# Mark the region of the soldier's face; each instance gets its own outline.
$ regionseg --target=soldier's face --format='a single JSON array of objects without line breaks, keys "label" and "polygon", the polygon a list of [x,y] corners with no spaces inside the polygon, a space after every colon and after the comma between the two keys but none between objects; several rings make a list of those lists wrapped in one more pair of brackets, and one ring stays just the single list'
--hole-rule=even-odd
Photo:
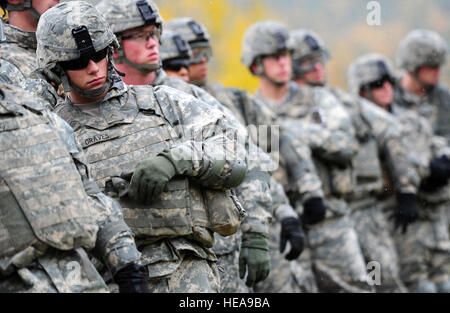
[{"label": "soldier's face", "polygon": [[284,83],[288,82],[291,78],[292,70],[292,59],[290,53],[288,51],[277,54],[263,57],[262,62],[265,74],[271,79],[277,82]]},{"label": "soldier's face", "polygon": [[[318,61],[312,64],[311,63],[312,70],[308,72],[303,75],[303,79],[308,83],[319,84],[325,84],[326,80],[326,74],[325,67],[324,63]],[[312,60],[306,60],[303,62],[315,62]]]},{"label": "soldier's face", "polygon": [[33,2],[32,0],[32,6],[35,8],[38,13],[42,14],[46,12],[49,9],[57,5],[61,1],[57,0],[42,0],[38,1],[34,0]]},{"label": "soldier's face", "polygon": [[107,76],[108,62],[108,58],[106,57],[97,63],[92,60],[90,60],[86,68],[78,70],[65,70],[72,84],[74,84],[78,87],[83,90],[92,90],[96,89],[100,87],[106,83]]},{"label": "soldier's face", "polygon": [[172,70],[168,70],[166,69],[165,71],[168,76],[177,77],[185,81],[185,82],[189,82],[189,72],[187,68],[183,67],[176,71]]},{"label": "soldier's face", "polygon": [[[189,80],[192,81],[201,81],[206,80],[206,79],[208,75],[208,58],[205,54],[200,58],[200,62],[194,64],[190,64],[189,67]],[[204,49],[203,47],[196,47],[192,49],[194,57],[198,55],[199,54],[201,54]]]},{"label": "soldier's face", "polygon": [[122,45],[126,58],[132,62],[140,65],[143,64],[159,64],[159,43],[158,39],[156,35],[157,29],[154,25],[150,26],[140,27],[132,30],[128,30],[123,33]]},{"label": "soldier's face", "polygon": [[439,80],[440,71],[440,67],[432,67],[424,66],[419,69],[418,73],[418,77],[421,82],[430,85],[434,86],[438,84]]},{"label": "soldier's face", "polygon": [[392,84],[388,81],[385,81],[381,87],[377,88],[373,88],[371,89],[372,93],[372,99],[371,100],[381,107],[385,108],[392,103],[393,99],[393,88]]}]

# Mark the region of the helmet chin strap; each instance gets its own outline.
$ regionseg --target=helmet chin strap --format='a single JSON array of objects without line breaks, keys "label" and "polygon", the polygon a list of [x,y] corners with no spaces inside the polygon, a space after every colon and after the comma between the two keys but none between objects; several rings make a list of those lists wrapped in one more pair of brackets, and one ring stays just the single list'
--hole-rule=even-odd
[{"label": "helmet chin strap", "polygon": [[35,8],[32,5],[32,0],[25,0],[24,3],[20,4],[16,4],[16,5],[8,3],[6,7],[6,10],[11,11],[24,11],[28,10],[32,16],[34,18],[38,21],[39,21],[41,14],[37,12]]}]

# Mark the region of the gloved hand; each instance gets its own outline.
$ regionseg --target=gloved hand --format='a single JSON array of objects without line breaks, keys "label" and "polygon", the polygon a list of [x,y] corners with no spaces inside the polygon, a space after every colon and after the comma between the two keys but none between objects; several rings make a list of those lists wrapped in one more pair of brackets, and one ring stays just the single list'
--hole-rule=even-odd
[{"label": "gloved hand", "polygon": [[257,282],[262,281],[270,274],[270,261],[268,239],[265,235],[257,233],[244,233],[243,235],[239,259],[239,270],[240,278],[243,279],[247,270],[248,272],[246,283],[247,287],[253,287]]},{"label": "gloved hand", "polygon": [[294,217],[288,217],[281,221],[280,249],[280,253],[283,253],[286,247],[287,240],[289,240],[291,245],[291,249],[289,253],[284,257],[288,260],[293,260],[300,256],[304,248],[305,236],[301,224],[300,220]]},{"label": "gloved hand", "polygon": [[419,216],[419,211],[418,200],[416,195],[411,193],[397,193],[397,204],[394,215],[395,221],[395,226],[394,230],[397,231],[398,227],[402,226],[402,233],[405,234],[407,230],[408,225],[416,220]]},{"label": "gloved hand", "polygon": [[322,198],[318,197],[314,197],[316,198],[311,198],[304,202],[303,205],[304,210],[303,211],[303,219],[305,224],[307,225],[311,225],[316,224],[324,220],[326,215],[326,207],[324,202]]},{"label": "gloved hand", "polygon": [[149,293],[147,278],[148,280],[148,272],[145,266],[138,265],[133,263],[128,265],[124,268],[118,271],[114,276],[114,280],[119,286],[119,293]]},{"label": "gloved hand", "polygon": [[163,156],[154,156],[139,163],[132,177],[128,192],[128,196],[132,199],[141,203],[148,203],[155,199],[164,189],[167,184],[176,174],[176,169],[170,160]]},{"label": "gloved hand", "polygon": [[446,156],[441,156],[430,161],[430,175],[426,178],[422,180],[421,184],[421,188],[426,191],[430,192],[434,191],[440,187],[444,186],[448,183],[450,176],[450,159]]}]

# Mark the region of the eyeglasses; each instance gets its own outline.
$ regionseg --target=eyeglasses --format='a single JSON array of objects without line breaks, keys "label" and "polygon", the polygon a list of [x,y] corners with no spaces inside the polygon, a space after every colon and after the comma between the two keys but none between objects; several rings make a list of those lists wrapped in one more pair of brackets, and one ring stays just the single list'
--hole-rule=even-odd
[{"label": "eyeglasses", "polygon": [[79,58],[75,60],[72,60],[60,62],[61,67],[65,70],[80,70],[86,68],[91,60],[97,63],[104,59],[107,56],[108,52],[108,47],[101,50],[99,51],[91,54],[83,55]]},{"label": "eyeglasses", "polygon": [[192,48],[192,57],[190,61],[190,64],[197,64],[202,62],[204,57],[205,58],[207,63],[212,57],[212,51],[210,47],[194,47],[196,48]]},{"label": "eyeglasses", "polygon": [[319,63],[323,65],[325,65],[327,60],[326,56],[322,54],[318,55],[316,55],[300,61],[298,65],[301,71],[305,73],[312,71],[315,67],[317,63]]},{"label": "eyeglasses", "polygon": [[386,75],[384,76],[378,80],[374,81],[363,86],[368,88],[371,89],[369,90],[382,88],[385,83],[386,82],[390,82],[388,83],[394,84],[394,81],[390,76]]},{"label": "eyeglasses", "polygon": [[140,32],[122,36],[122,40],[127,40],[132,39],[138,42],[144,42],[146,43],[151,37],[153,40],[157,40],[159,38],[159,34],[158,30],[154,29],[149,31],[144,32]]},{"label": "eyeglasses", "polygon": [[178,72],[179,71],[183,68],[189,69],[189,63],[190,63],[188,59],[173,59],[171,60],[163,61],[163,69],[166,70]]}]

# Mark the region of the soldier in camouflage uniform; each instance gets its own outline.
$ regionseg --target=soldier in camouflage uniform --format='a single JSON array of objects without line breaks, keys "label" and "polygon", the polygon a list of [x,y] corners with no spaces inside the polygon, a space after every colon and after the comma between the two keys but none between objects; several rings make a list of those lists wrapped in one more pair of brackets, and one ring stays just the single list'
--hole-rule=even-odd
[{"label": "soldier in camouflage uniform", "polygon": [[[91,250],[110,270],[121,292],[142,292],[146,290],[146,277],[145,268],[136,264],[139,256],[130,228],[124,223],[121,209],[117,202],[103,195],[91,179],[86,160],[80,145],[76,141],[72,130],[69,125],[56,115],[46,110],[43,101],[38,100],[17,87],[2,83],[1,91],[2,95],[0,114],[4,125],[0,134],[1,147],[8,147],[3,151],[0,164],[2,199],[2,214],[0,243],[2,254],[0,258],[0,290],[10,292],[104,292],[108,291],[104,282],[88,258],[86,251]],[[0,81],[5,82],[11,78],[2,72],[0,76]],[[0,39],[4,39],[3,29],[0,24]],[[46,197],[51,193],[51,199],[40,199],[44,193]],[[31,198],[25,194],[34,194]],[[64,177],[64,182],[59,178]]]},{"label": "soldier in camouflage uniform", "polygon": [[[291,274],[289,261],[297,258],[302,252],[304,245],[304,236],[299,217],[290,205],[282,187],[276,180],[267,173],[258,173],[259,179],[246,179],[240,187],[240,191],[249,190],[248,194],[240,192],[248,208],[249,214],[253,211],[266,211],[265,206],[272,204],[275,218],[269,229],[270,247],[271,274],[262,282],[255,285],[254,292],[286,292],[315,291],[312,283],[301,289]],[[184,40],[188,42],[192,50],[196,51],[197,55],[191,57],[189,71],[189,75],[193,82],[212,95],[238,119],[241,124],[246,126],[250,132],[252,144],[258,143],[264,151],[269,151],[275,160],[279,160],[278,147],[271,147],[271,142],[278,140],[277,136],[268,129],[268,138],[261,138],[256,130],[258,126],[269,127],[274,121],[272,113],[244,90],[236,88],[226,88],[221,84],[208,82],[207,72],[207,64],[212,55],[212,49],[208,32],[205,26],[190,18],[177,18],[166,23],[166,28],[180,34]],[[232,253],[237,257],[239,253],[238,245],[230,246],[227,240],[222,240],[221,245],[215,247],[223,263],[227,264],[226,260],[231,260]],[[291,251],[285,256],[279,253],[284,251],[288,239],[291,245]],[[230,273],[224,272],[221,277],[228,281],[233,281]],[[259,154],[260,158],[252,161],[264,162],[265,156]],[[303,263],[309,264],[309,258],[300,257]],[[274,170],[273,165],[272,168],[266,167],[265,172]],[[315,281],[312,279],[303,279],[303,281]],[[233,263],[229,262],[227,267],[231,267]],[[203,72],[197,69],[204,68]],[[313,274],[309,270],[310,277]],[[202,73],[206,75],[196,75]],[[270,190],[270,194],[266,193]]]},{"label": "soldier in camouflage uniform", "polygon": [[[166,31],[162,32],[162,19],[155,4],[149,0],[147,4],[155,16],[154,21],[146,23],[135,0],[118,2],[103,0],[97,5],[97,9],[101,11],[110,24],[117,37],[122,38],[122,42],[128,41],[127,36],[129,32],[138,33],[153,24],[158,34],[162,33],[160,40],[162,44],[160,49],[157,48],[159,44],[156,38],[150,38],[145,42],[135,42],[132,50],[130,42],[123,47],[123,52],[117,52],[116,55],[121,54],[140,62],[132,66],[121,59],[117,57],[121,70],[125,71],[128,78],[138,84],[150,83],[154,86],[165,85],[184,91],[220,110],[234,123],[240,134],[247,134],[246,130],[228,109],[224,107],[205,91],[196,86],[188,84],[177,78],[168,76],[164,70],[155,67],[151,70],[146,69],[152,64],[150,59],[146,60],[137,58],[137,53],[146,55],[152,52],[161,54],[162,63],[164,67],[164,56],[170,62],[174,62],[178,64],[179,60],[189,56],[190,48],[179,35]],[[271,201],[267,201],[267,195],[263,195],[263,200],[259,199],[254,195],[263,194],[268,188],[255,192],[259,188],[264,186],[252,173],[261,171],[256,163],[249,166],[249,173],[242,184],[236,190],[241,201],[245,202],[248,215],[242,226],[246,231],[265,235],[272,215]],[[219,257],[219,268],[221,276],[221,292],[247,292],[248,290],[243,281],[239,279],[239,273],[238,262],[224,263],[222,255],[227,254],[227,260],[232,261],[238,258],[241,239],[241,235],[239,231],[237,234],[225,238],[216,233],[214,251]],[[251,270],[254,276],[260,266],[269,266],[267,252],[261,250],[258,260],[249,260],[252,264]],[[265,279],[261,270],[260,277],[256,277],[256,281]],[[254,278],[249,278],[246,283],[253,285]],[[184,62],[188,67],[189,58]],[[137,76],[136,68],[141,72]],[[251,185],[251,189],[244,188]],[[229,255],[230,251],[236,254]],[[177,75],[182,72],[176,71]]]},{"label": "soldier in camouflage uniform", "polygon": [[[338,101],[326,90],[307,87],[297,87],[291,80],[291,58],[288,44],[289,32],[283,24],[272,21],[262,21],[251,26],[244,35],[242,61],[259,80],[260,85],[256,96],[277,113],[282,129],[281,151],[284,156],[291,201],[299,211],[303,211],[303,219],[308,228],[307,236],[319,291],[332,291],[362,292],[372,290],[366,283],[366,269],[355,229],[349,216],[350,210],[344,198],[349,186],[347,181],[342,179],[357,148],[350,118]],[[316,184],[315,189],[302,190],[297,176],[302,167],[295,160],[295,154],[301,154],[298,148],[306,143],[311,148],[318,175],[321,179],[321,184]],[[285,147],[284,142],[293,142],[293,149]]]},{"label": "soldier in camouflage uniform", "polygon": [[439,84],[440,69],[445,65],[448,51],[448,47],[445,41],[438,33],[429,30],[419,29],[411,32],[402,40],[397,50],[396,61],[397,66],[405,72],[395,86],[394,99],[398,105],[418,111],[421,115],[428,119],[433,128],[435,134],[446,138],[450,143],[450,92],[447,88]]},{"label": "soldier in camouflage uniform", "polygon": [[449,292],[450,285],[448,267],[450,263],[450,244],[444,209],[448,205],[450,198],[449,180],[450,170],[449,148],[446,143],[445,138],[434,136],[432,128],[428,121],[414,110],[400,106],[393,101],[393,85],[395,81],[391,63],[386,57],[374,53],[361,56],[350,65],[348,75],[350,89],[353,94],[363,96],[384,109],[397,119],[402,128],[402,137],[407,145],[407,149],[410,161],[413,165],[410,169],[421,181],[421,187],[419,193],[421,208],[420,217],[417,222],[410,225],[409,235],[406,237],[396,233],[395,238],[399,253],[401,276],[412,292]]},{"label": "soldier in camouflage uniform", "polygon": [[330,56],[322,39],[314,31],[302,29],[291,32],[290,45],[293,50],[293,78],[298,85],[322,86],[334,94],[350,115],[353,126],[355,130],[359,148],[346,174],[351,188],[346,197],[351,209],[351,213],[366,262],[377,261],[381,267],[381,285],[375,287],[378,292],[402,292],[406,290],[399,277],[398,259],[393,240],[390,234],[389,225],[377,198],[389,197],[391,193],[383,190],[383,167],[395,180],[397,193],[396,198],[398,203],[395,212],[397,226],[402,225],[405,230],[408,224],[417,218],[418,208],[416,193],[418,184],[418,178],[410,175],[410,167],[398,126],[393,118],[372,104],[362,99],[349,94],[337,88],[327,86],[325,64]]},{"label": "soldier in camouflage uniform", "polygon": [[[400,106],[416,110],[429,121],[433,128],[434,134],[445,137],[450,143],[450,93],[448,88],[439,84],[440,69],[445,65],[447,57],[448,49],[447,44],[439,34],[429,30],[419,29],[411,32],[403,39],[398,48],[396,58],[396,63],[398,67],[405,71],[404,75],[399,79],[395,85],[394,92],[394,101]],[[450,228],[450,205],[447,209],[447,218]]]},{"label": "soldier in camouflage uniform", "polygon": [[[228,191],[241,183],[246,173],[246,164],[240,156],[243,148],[234,138],[233,129],[225,133],[229,125],[221,112],[187,94],[168,87],[128,86],[116,74],[112,60],[114,49],[118,48],[117,39],[99,12],[91,5],[82,1],[71,1],[52,8],[42,16],[37,32],[38,46],[37,53],[39,67],[57,75],[68,97],[53,109],[74,127],[76,136],[80,139],[92,169],[93,178],[101,189],[118,199],[122,206],[125,220],[134,232],[138,247],[142,253],[141,263],[147,267],[149,272],[148,287],[151,292],[217,292],[219,288],[219,278],[216,265],[216,257],[211,249],[214,242],[213,232],[229,235],[236,231],[243,217],[243,212],[238,210],[237,199]],[[258,244],[258,238],[251,238]]]}]

